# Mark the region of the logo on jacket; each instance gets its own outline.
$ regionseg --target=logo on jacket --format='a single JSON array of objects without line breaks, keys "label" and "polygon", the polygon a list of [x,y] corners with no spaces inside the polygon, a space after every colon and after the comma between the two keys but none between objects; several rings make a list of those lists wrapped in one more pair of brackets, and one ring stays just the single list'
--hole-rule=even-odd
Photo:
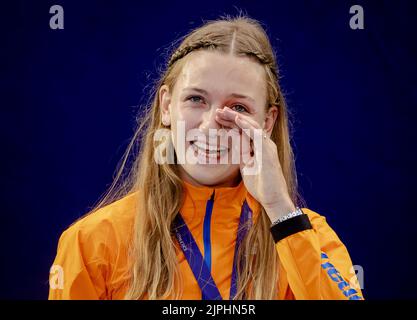
[{"label": "logo on jacket", "polygon": [[[338,270],[328,261],[325,262],[321,264],[322,268],[326,271],[328,275],[333,281],[337,283],[339,290],[350,300],[362,300],[362,298],[355,289],[352,288],[343,278],[340,274]],[[326,253],[322,252],[321,254],[321,258],[329,260],[329,258]]]}]

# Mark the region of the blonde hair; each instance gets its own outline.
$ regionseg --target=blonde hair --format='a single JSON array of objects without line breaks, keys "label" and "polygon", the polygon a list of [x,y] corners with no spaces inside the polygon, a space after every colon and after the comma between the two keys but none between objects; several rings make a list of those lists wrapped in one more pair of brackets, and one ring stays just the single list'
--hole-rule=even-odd
[{"label": "blonde hair", "polygon": [[[129,256],[131,276],[125,299],[179,299],[182,295],[182,280],[177,261],[176,249],[171,230],[173,220],[181,208],[183,197],[182,182],[175,164],[157,164],[154,160],[154,135],[157,130],[163,128],[158,93],[161,86],[165,84],[172,89],[188,54],[197,50],[213,50],[234,55],[251,57],[265,68],[267,83],[267,107],[278,106],[278,116],[272,131],[271,138],[276,144],[280,163],[290,196],[294,203],[302,201],[297,191],[297,184],[293,153],[290,143],[289,125],[287,108],[279,83],[278,70],[275,55],[266,33],[259,22],[244,16],[234,17],[224,17],[207,23],[180,39],[180,43],[170,56],[166,68],[162,73],[154,88],[153,99],[143,118],[138,118],[138,127],[126,151],[112,185],[102,199],[92,211],[134,192],[139,191],[136,221]],[[238,281],[236,299],[276,299],[278,290],[278,257],[274,242],[270,232],[270,221],[263,208],[260,216],[243,241],[239,251],[242,263],[238,270]],[[130,154],[134,154],[134,161],[125,178],[123,175]]]}]

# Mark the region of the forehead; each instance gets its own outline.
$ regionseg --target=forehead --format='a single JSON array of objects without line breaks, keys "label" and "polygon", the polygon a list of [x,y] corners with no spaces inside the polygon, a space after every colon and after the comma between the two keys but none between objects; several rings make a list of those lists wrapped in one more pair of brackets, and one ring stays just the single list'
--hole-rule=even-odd
[{"label": "forehead", "polygon": [[186,60],[177,80],[178,89],[193,87],[197,87],[205,90],[213,94],[224,95],[235,93],[249,96],[259,103],[263,103],[266,98],[266,90],[265,71],[261,64],[247,57],[238,57],[233,55],[216,52],[211,52],[207,51],[199,51],[190,53],[186,58]]}]

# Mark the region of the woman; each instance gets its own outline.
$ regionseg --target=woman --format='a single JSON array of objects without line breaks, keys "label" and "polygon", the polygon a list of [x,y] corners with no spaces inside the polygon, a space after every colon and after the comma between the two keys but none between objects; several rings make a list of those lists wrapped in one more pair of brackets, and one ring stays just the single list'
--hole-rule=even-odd
[{"label": "woman", "polygon": [[49,299],[352,299],[363,299],[360,289],[354,286],[355,278],[350,257],[345,247],[323,217],[307,208],[299,208],[301,201],[297,191],[293,154],[290,146],[286,104],[279,85],[276,60],[266,33],[257,21],[244,17],[237,17],[209,22],[187,35],[170,57],[166,69],[156,86],[152,106],[139,126],[126,154],[124,164],[131,150],[141,139],[141,147],[128,177],[121,180],[123,166],[108,193],[94,210],[67,229],[59,240],[57,256],[51,269]]}]

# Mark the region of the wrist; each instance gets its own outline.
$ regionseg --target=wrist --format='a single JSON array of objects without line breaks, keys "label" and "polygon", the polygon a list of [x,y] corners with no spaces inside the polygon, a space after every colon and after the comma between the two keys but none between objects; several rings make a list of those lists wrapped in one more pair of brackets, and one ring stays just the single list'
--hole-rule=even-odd
[{"label": "wrist", "polygon": [[296,207],[293,202],[289,199],[288,200],[282,201],[277,202],[276,204],[265,206],[264,207],[265,210],[272,223],[275,221],[296,210]]},{"label": "wrist", "polygon": [[304,215],[303,211],[298,207],[296,207],[296,209],[294,211],[290,212],[284,216],[277,219],[278,220],[272,221],[271,228],[278,224],[279,224],[285,221],[296,217],[302,215]]},{"label": "wrist", "polygon": [[313,229],[312,225],[309,218],[307,214],[306,214],[298,207],[297,210],[287,215],[273,223],[270,229],[275,242],[277,243],[281,240],[299,232]]}]

